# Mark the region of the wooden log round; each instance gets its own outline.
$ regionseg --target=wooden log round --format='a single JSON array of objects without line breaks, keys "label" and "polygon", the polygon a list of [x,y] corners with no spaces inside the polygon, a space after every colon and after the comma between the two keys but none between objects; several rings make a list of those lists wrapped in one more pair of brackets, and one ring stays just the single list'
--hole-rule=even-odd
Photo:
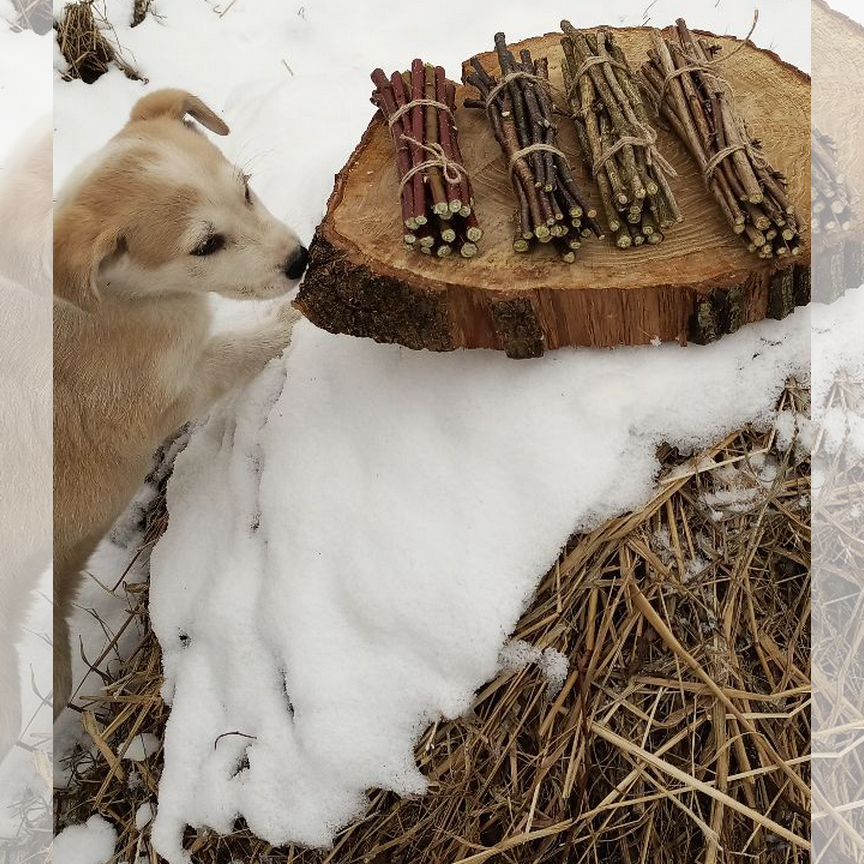
[{"label": "wooden log round", "polygon": [[[781,317],[809,299],[810,243],[806,234],[800,255],[783,270],[749,253],[739,237],[732,234],[687,151],[670,132],[659,128],[659,146],[679,173],[670,181],[686,222],[672,228],[663,244],[621,251],[607,239],[585,241],[574,264],[563,263],[551,248],[520,255],[512,251],[514,197],[503,159],[482,111],[460,107],[457,112],[464,161],[474,183],[477,214],[485,232],[475,259],[431,260],[403,247],[397,181],[390,135],[377,114],[337,179],[326,212],[312,242],[310,267],[295,303],[308,319],[330,331],[439,351],[467,348],[503,349],[511,357],[533,357],[565,345],[604,347],[655,341],[706,342],[767,316]],[[749,44],[732,54],[739,41],[703,33],[730,55],[722,69],[772,164],[789,178],[789,193],[805,224],[809,221],[810,177],[810,78],[772,53]],[[514,51],[527,46],[535,57],[549,57],[551,86],[562,88],[560,34],[549,34],[514,45]],[[594,204],[598,204],[595,186],[582,165],[571,120],[563,115],[559,122],[561,148],[568,154],[576,178]],[[635,68],[643,62],[651,41],[647,28],[616,29],[616,38]],[[489,71],[498,71],[493,53],[480,56]],[[477,94],[460,86],[456,104]]]}]

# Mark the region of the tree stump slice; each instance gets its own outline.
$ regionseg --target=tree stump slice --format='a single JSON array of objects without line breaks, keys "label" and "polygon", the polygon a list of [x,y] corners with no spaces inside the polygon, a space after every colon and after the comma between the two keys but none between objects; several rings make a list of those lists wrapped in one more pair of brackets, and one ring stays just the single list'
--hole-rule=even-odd
[{"label": "tree stump slice", "polygon": [[813,244],[813,300],[821,302],[831,302],[847,290],[860,287],[864,281],[864,161],[861,144],[864,135],[864,123],[856,95],[864,90],[864,27],[841,13],[834,11],[822,0],[817,0],[811,4],[812,62],[815,77],[812,120],[814,127],[833,138],[837,148],[837,161],[841,171],[845,174],[855,198],[852,205],[855,222],[851,231],[816,235]]},{"label": "tree stump slice", "polygon": [[[609,239],[585,241],[574,264],[561,262],[553,248],[541,247],[526,255],[512,251],[515,199],[500,151],[483,112],[459,107],[457,115],[463,158],[474,183],[476,211],[484,234],[477,257],[432,259],[404,248],[393,147],[387,127],[377,113],[337,180],[324,217],[311,244],[310,266],[295,304],[313,323],[330,331],[437,351],[471,348],[499,349],[516,358],[540,356],[544,351],[570,345],[597,347],[646,344],[653,341],[706,342],[766,317],[782,317],[809,300],[810,241],[806,231],[800,254],[783,269],[748,252],[741,238],[733,235],[685,147],[669,132],[659,128],[659,146],[679,173],[670,181],[686,220],[670,230],[661,245],[618,250]],[[772,53],[747,44],[722,67],[771,163],[788,177],[790,195],[805,225],[810,221],[810,78]],[[558,142],[570,160],[576,178],[593,204],[599,204],[595,186],[582,163],[571,120],[561,117]],[[551,85],[562,86],[560,34],[550,34],[513,45],[549,59]],[[646,27],[614,30],[631,63],[640,66],[651,44]],[[730,54],[739,41],[704,33]],[[494,53],[480,55],[488,70],[498,72]],[[458,87],[457,104],[476,95],[472,88]]]}]

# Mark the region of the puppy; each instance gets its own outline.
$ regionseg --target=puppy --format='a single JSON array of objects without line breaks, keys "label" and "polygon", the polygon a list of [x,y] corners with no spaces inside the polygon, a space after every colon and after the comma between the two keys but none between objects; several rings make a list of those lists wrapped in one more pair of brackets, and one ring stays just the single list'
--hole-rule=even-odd
[{"label": "puppy", "polygon": [[126,126],[72,177],[55,205],[54,225],[54,451],[55,717],[67,703],[71,692],[69,613],[87,560],[145,478],[151,455],[163,440],[188,421],[203,416],[217,400],[246,384],[289,345],[296,314],[286,301],[267,322],[252,330],[211,336],[207,293],[242,299],[264,299],[283,294],[299,282],[309,255],[294,233],[270,214],[249,186],[249,182],[186,117],[222,136],[230,131],[223,121],[198,98],[182,90],[159,90],[138,101]]},{"label": "puppy", "polygon": [[51,126],[47,120],[25,134],[0,172],[0,407],[0,471],[3,477],[0,498],[0,762],[19,735],[21,723],[20,685],[16,644],[20,641],[24,619],[38,578],[49,567],[51,543],[51,306],[45,284],[50,285],[51,255]]}]

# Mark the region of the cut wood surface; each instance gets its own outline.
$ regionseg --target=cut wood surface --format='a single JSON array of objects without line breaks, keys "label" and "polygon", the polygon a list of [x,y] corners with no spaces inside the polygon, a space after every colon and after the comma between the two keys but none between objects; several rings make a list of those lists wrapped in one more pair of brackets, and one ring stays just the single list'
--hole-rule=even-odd
[{"label": "cut wood surface", "polygon": [[[781,317],[809,299],[810,242],[808,232],[794,265],[782,269],[751,254],[730,230],[688,152],[672,134],[660,127],[658,145],[679,173],[670,181],[685,218],[659,246],[619,250],[608,239],[585,241],[574,264],[561,263],[552,248],[521,256],[512,250],[513,215],[516,205],[501,153],[482,111],[458,108],[457,115],[464,160],[474,182],[476,210],[484,233],[482,253],[472,260],[430,260],[402,247],[399,198],[392,143],[386,126],[377,114],[337,180],[327,211],[312,243],[310,267],[296,303],[309,320],[328,330],[440,351],[465,347],[503,349],[512,357],[531,357],[564,345],[610,346],[674,340],[704,342],[766,317]],[[810,78],[769,51],[747,44],[721,67],[770,162],[788,176],[790,197],[801,215],[810,211]],[[549,57],[551,85],[559,92],[562,86],[560,33],[517,42],[512,49],[529,48],[535,57]],[[595,183],[585,174],[571,119],[560,117],[560,146],[568,154],[575,178],[598,205]],[[615,29],[616,38],[636,70],[652,44],[646,28]],[[707,35],[729,55],[740,43],[735,38]],[[471,88],[459,87],[456,104],[478,95]],[[480,56],[489,71],[499,72],[493,53]]]}]

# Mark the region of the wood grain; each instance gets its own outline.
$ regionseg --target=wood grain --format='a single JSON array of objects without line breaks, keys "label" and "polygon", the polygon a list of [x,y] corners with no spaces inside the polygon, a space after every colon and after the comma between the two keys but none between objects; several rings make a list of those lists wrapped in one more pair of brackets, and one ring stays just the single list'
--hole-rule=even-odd
[{"label": "wood grain", "polygon": [[[772,263],[758,260],[730,231],[688,153],[671,133],[660,129],[659,146],[679,172],[671,182],[687,221],[673,228],[660,246],[618,250],[607,240],[585,242],[574,265],[561,262],[552,248],[518,256],[511,248],[515,200],[499,150],[482,112],[461,108],[456,113],[464,159],[474,183],[477,212],[485,233],[477,258],[432,260],[402,248],[398,190],[391,139],[377,114],[338,179],[312,246],[310,267],[296,304],[313,322],[329,330],[435,350],[473,347],[502,349],[514,357],[533,356],[564,345],[605,346],[648,343],[652,340],[705,341],[767,316],[788,314],[794,303],[809,300],[809,232],[794,267],[778,272]],[[789,178],[790,195],[801,214],[809,214],[810,132],[810,78],[772,53],[747,44],[723,68],[770,161]],[[529,48],[535,57],[548,56],[553,87],[561,88],[560,34],[549,34],[514,45]],[[560,142],[589,198],[597,204],[596,187],[582,166],[571,121],[560,118]],[[648,29],[616,29],[616,36],[634,68],[641,63],[650,45]],[[733,38],[711,36],[728,54],[739,43]],[[459,87],[456,104],[476,95],[470,88]],[[490,70],[497,70],[493,54],[480,57]]]}]

